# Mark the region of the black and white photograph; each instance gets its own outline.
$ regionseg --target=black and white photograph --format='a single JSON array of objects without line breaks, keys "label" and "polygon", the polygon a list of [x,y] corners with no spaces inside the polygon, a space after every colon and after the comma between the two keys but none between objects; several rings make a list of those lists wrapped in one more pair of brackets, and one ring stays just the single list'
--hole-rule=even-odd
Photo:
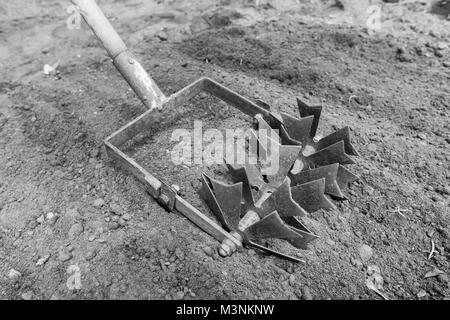
[{"label": "black and white photograph", "polygon": [[[299,311],[316,300],[315,310],[332,309],[333,300],[384,302],[388,300],[450,300],[450,0],[0,0],[0,301],[18,300],[63,301],[139,300],[147,311],[154,300],[155,312],[180,317],[207,318],[250,315],[273,316]],[[378,310],[367,305],[365,313]]]}]

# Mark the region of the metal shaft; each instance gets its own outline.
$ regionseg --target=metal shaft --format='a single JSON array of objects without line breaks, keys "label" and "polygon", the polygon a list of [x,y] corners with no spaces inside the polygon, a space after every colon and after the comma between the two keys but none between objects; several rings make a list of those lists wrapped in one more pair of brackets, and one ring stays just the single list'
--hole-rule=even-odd
[{"label": "metal shaft", "polygon": [[94,0],[71,0],[77,7],[83,18],[97,37],[102,43],[112,60],[114,65],[126,80],[130,86],[148,109],[161,109],[163,102],[167,99],[152,78],[148,74],[127,47],[98,6]]}]

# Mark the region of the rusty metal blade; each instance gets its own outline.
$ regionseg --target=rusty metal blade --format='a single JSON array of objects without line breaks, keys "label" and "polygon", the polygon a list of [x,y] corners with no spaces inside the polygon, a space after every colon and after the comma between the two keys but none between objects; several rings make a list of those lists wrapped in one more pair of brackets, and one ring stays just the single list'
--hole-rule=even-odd
[{"label": "rusty metal blade", "polygon": [[320,150],[325,148],[339,141],[344,141],[344,149],[346,154],[350,155],[359,156],[359,154],[356,149],[355,149],[351,143],[350,138],[350,131],[348,126],[338,130],[331,134],[326,136],[318,141],[317,146],[317,150]]},{"label": "rusty metal blade", "polygon": [[305,249],[307,244],[311,240],[303,231],[294,229],[285,224],[276,211],[274,211],[256,223],[247,228],[244,232],[247,238],[251,240],[255,240],[271,238],[275,238],[282,239],[287,241],[296,247],[299,248]]},{"label": "rusty metal blade", "polygon": [[354,164],[354,161],[345,153],[344,146],[344,141],[340,141],[336,143],[323,149],[316,152],[305,158],[309,165],[314,167],[327,165],[335,163],[344,164]]},{"label": "rusty metal blade", "polygon": [[[206,175],[207,174],[202,173],[202,186],[199,192],[201,198],[205,201],[208,206],[218,219],[227,231],[230,231],[236,229],[238,225],[240,216],[240,211],[237,216],[229,216],[225,214],[220,205],[213,191],[210,186],[210,182],[213,180]],[[240,198],[239,200],[239,207],[240,205]]]},{"label": "rusty metal blade", "polygon": [[297,99],[297,103],[299,110],[300,115],[303,119],[303,117],[314,116],[314,120],[313,120],[310,133],[310,137],[314,137],[316,134],[322,109],[322,106],[309,106],[298,98]]},{"label": "rusty metal blade", "polygon": [[311,130],[312,124],[315,116],[309,116],[302,118],[296,118],[289,115],[285,113],[281,113],[282,118],[284,126],[290,138],[294,139],[303,146],[310,138],[309,134]]},{"label": "rusty metal blade", "polygon": [[337,182],[342,189],[346,188],[349,184],[355,181],[359,180],[359,178],[358,176],[354,174],[346,168],[344,166],[340,165],[338,171],[337,178]]},{"label": "rusty metal blade", "polygon": [[307,212],[297,203],[294,200],[291,193],[290,180],[287,176],[283,183],[261,204],[255,208],[260,217],[264,217],[274,211],[278,211],[279,215],[283,217],[298,216],[306,216]]},{"label": "rusty metal blade", "polygon": [[289,176],[291,179],[291,186],[302,184],[322,178],[325,178],[325,193],[338,198],[345,198],[345,197],[341,190],[337,181],[337,176],[339,167],[339,163],[329,165],[320,167],[313,169],[302,171],[296,174],[292,174]]},{"label": "rusty metal blade", "polygon": [[325,177],[320,179],[296,186],[291,189],[292,194],[292,198],[304,209],[309,212],[313,212],[318,210],[322,208],[325,209],[335,209],[334,204],[328,199],[324,193],[325,189]]}]

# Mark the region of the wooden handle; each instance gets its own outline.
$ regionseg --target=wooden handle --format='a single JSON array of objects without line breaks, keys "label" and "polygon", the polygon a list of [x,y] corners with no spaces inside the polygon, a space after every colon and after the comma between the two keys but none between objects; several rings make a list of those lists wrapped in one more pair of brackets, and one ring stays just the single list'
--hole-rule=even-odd
[{"label": "wooden handle", "polygon": [[94,0],[72,0],[72,3],[77,6],[81,15],[97,37],[102,43],[109,55],[113,60],[115,66],[148,109],[161,109],[166,98],[152,78],[147,73],[142,66],[128,49],[122,40],[103,13]]},{"label": "wooden handle", "polygon": [[91,28],[97,37],[102,43],[111,58],[113,59],[123,51],[128,50],[125,44],[117,33],[114,29],[97,4],[94,0],[72,0],[72,3],[77,6],[82,16],[86,22]]}]

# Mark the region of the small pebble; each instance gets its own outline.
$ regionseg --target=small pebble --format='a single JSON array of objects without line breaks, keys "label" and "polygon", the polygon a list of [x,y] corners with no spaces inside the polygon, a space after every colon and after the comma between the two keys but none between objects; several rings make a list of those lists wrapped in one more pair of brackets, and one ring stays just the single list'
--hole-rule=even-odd
[{"label": "small pebble", "polygon": [[8,278],[13,281],[17,281],[22,275],[20,272],[14,269],[10,269],[8,274]]},{"label": "small pebble", "polygon": [[24,300],[32,300],[33,294],[31,291],[28,291],[26,292],[22,294],[21,293],[21,298]]},{"label": "small pebble", "polygon": [[420,298],[425,297],[427,294],[425,290],[421,289],[417,294],[417,297]]},{"label": "small pebble", "polygon": [[80,235],[84,230],[83,225],[82,227],[81,223],[74,223],[76,224],[72,225],[68,232],[68,235],[69,239],[73,239]]},{"label": "small pebble", "polygon": [[214,250],[210,247],[204,247],[203,250],[207,256],[211,256],[210,257],[214,255]]},{"label": "small pebble", "polygon": [[311,293],[309,288],[307,286],[303,287],[302,298],[302,299],[307,300],[313,300],[313,297]]},{"label": "small pebble", "polygon": [[59,253],[58,258],[59,261],[64,262],[69,261],[73,257],[71,253],[67,251],[63,250],[62,249]]},{"label": "small pebble", "polygon": [[122,216],[123,214],[123,210],[121,206],[117,204],[114,204],[114,203],[110,205],[110,208],[111,212],[117,215]]},{"label": "small pebble", "polygon": [[295,286],[296,282],[295,283],[296,279],[295,275],[291,274],[289,277],[289,282],[290,286],[293,286],[291,287]]},{"label": "small pebble", "polygon": [[359,247],[358,251],[362,261],[365,262],[366,262],[372,257],[373,253],[373,249],[369,246],[365,244],[364,244]]},{"label": "small pebble", "polygon": [[94,207],[99,208],[105,205],[105,201],[101,198],[96,199],[93,203]]},{"label": "small pebble", "polygon": [[49,254],[43,256],[36,262],[36,266],[40,266],[45,264],[49,259],[50,255],[47,255]]},{"label": "small pebble", "polygon": [[369,143],[366,147],[367,150],[371,152],[376,152],[377,150],[377,146],[373,143]]}]

